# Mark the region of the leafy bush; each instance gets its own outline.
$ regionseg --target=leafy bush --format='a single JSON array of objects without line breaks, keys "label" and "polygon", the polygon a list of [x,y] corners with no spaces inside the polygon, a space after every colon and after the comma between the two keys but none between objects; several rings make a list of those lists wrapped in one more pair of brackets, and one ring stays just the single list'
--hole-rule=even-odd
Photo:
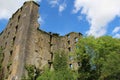
[{"label": "leafy bush", "polygon": [[44,69],[46,70],[42,73],[44,74],[42,74],[36,79],[39,80],[76,80],[77,76],[77,74],[69,69],[68,66],[68,62],[67,64],[68,60],[68,57],[64,51],[59,51],[55,53],[53,65],[54,69],[53,71],[49,71],[51,70],[47,68],[48,69]]},{"label": "leafy bush", "polygon": [[80,65],[78,71],[79,76],[79,80],[119,80],[120,78],[120,77],[117,76],[120,74],[120,64],[119,66],[120,58],[120,40],[118,39],[113,38],[109,36],[104,36],[99,38],[95,38],[90,36],[89,37],[81,38],[78,43],[77,45],[76,54],[78,55],[77,58],[78,61]]},{"label": "leafy bush", "polygon": [[29,80],[33,80],[34,78],[34,65],[25,65],[25,67],[28,72],[28,78]]},{"label": "leafy bush", "polygon": [[64,51],[59,51],[55,53],[54,59],[53,66],[56,72],[57,71],[66,70],[68,67],[68,63],[67,65],[68,60],[68,56],[66,55]]}]

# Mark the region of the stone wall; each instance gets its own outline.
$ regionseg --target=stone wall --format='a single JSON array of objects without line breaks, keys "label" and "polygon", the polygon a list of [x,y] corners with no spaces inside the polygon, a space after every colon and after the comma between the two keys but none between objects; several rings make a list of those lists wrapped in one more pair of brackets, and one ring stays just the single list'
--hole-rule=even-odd
[{"label": "stone wall", "polygon": [[19,40],[18,35],[19,37],[21,33],[19,25],[20,25],[20,20],[21,14],[20,16],[22,9],[23,8],[20,9],[13,15],[8,24],[6,28],[2,33],[0,36],[0,45],[3,50],[4,56],[3,65],[3,69],[5,74],[4,75],[5,79],[7,79],[9,74],[11,74],[13,61],[14,59],[12,58],[14,58],[16,54],[15,50],[17,49],[15,49],[17,45]]},{"label": "stone wall", "polygon": [[[39,25],[37,21],[38,17],[39,17],[38,12],[39,5],[32,1],[28,1],[30,2],[25,2],[23,6],[19,9],[16,12],[9,21],[7,26],[5,30],[0,34],[0,47],[3,48],[4,57],[3,64],[4,75],[5,79],[10,80],[21,80],[21,77],[27,73],[27,72],[25,69],[25,65],[33,65],[37,68],[41,69],[41,71],[44,67],[45,66],[49,66],[51,69],[52,67],[52,62],[54,54],[57,50],[63,50],[67,53],[73,53],[75,48],[76,43],[81,36],[81,34],[79,33],[72,32],[64,36],[59,36],[58,34],[52,33],[48,33],[39,29],[38,30]],[[69,65],[75,66],[76,69],[77,65],[76,62],[72,61],[73,62],[69,62]]]}]

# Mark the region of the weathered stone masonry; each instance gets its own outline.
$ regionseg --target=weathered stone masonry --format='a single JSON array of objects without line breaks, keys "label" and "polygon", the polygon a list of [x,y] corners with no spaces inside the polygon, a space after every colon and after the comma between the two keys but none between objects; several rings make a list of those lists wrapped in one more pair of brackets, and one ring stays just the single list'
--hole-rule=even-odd
[{"label": "weathered stone masonry", "polygon": [[[63,50],[67,53],[69,52],[73,52],[75,48],[76,43],[81,36],[81,33],[78,33],[72,32],[64,36],[60,36],[57,34],[52,33],[48,33],[39,29],[39,25],[37,21],[37,20],[39,17],[38,11],[39,7],[39,5],[32,1],[28,1],[30,2],[25,2],[23,6],[14,14],[13,14],[12,18],[10,18],[9,22],[6,28],[0,35],[0,47],[3,48],[4,57],[3,64],[3,70],[5,79],[10,80],[21,80],[21,78],[25,73],[26,75],[26,71],[24,67],[27,64],[34,65],[38,68],[41,69],[46,65],[50,66],[51,68],[51,63],[53,58],[54,52],[58,50]],[[73,62],[69,64],[72,65],[76,66],[77,64]]]}]

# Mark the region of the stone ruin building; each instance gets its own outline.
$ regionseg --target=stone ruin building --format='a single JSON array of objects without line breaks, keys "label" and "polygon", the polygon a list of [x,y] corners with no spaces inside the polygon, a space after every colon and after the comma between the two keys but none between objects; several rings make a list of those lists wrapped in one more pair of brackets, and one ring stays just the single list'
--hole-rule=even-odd
[{"label": "stone ruin building", "polygon": [[[66,52],[73,52],[75,48],[76,43],[78,40],[82,35],[81,33],[72,32],[64,36],[59,36],[59,34],[52,33],[48,33],[39,29],[39,25],[37,21],[38,21],[39,16],[38,12],[39,6],[38,4],[32,1],[27,1],[29,2],[25,2],[23,6],[15,12],[11,18],[10,19],[5,30],[0,34],[0,46],[3,50],[4,59],[2,64],[3,68],[2,70],[5,78],[7,80],[21,80],[21,78],[26,72],[25,67],[24,69],[25,64],[29,64],[33,65],[37,68],[42,69],[45,65],[49,65],[51,68],[52,63],[53,55],[54,57],[54,52],[58,50],[63,50]],[[73,65],[74,69],[77,65],[74,61],[69,64],[70,66]]]}]

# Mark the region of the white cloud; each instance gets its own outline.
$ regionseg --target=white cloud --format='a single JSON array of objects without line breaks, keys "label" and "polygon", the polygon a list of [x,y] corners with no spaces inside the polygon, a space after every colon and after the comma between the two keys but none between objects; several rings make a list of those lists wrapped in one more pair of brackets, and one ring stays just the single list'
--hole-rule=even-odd
[{"label": "white cloud", "polygon": [[115,27],[113,31],[112,32],[112,33],[116,33],[120,31],[120,25],[119,27]]},{"label": "white cloud", "polygon": [[44,24],[44,21],[42,17],[40,16],[38,20],[39,24],[42,25]]},{"label": "white cloud", "polygon": [[48,0],[48,2],[51,6],[52,7],[58,7],[58,10],[60,13],[64,11],[67,6],[66,1],[67,0]]},{"label": "white cloud", "polygon": [[119,35],[118,33],[113,36],[115,38],[120,38],[120,33]]},{"label": "white cloud", "polygon": [[91,26],[90,27],[89,31],[87,31],[88,36],[89,35],[92,35],[96,37],[102,36],[102,35],[106,34],[107,30],[107,27],[106,27],[108,23],[112,21],[116,16],[120,16],[120,6],[119,8],[120,4],[120,0],[93,0],[95,1],[87,0],[75,0],[74,4],[74,8],[73,12],[76,13],[78,13],[80,10],[81,12],[79,13],[83,14],[84,14],[88,17],[86,17]]},{"label": "white cloud", "polygon": [[59,5],[59,12],[60,12],[64,11],[67,5],[65,4],[67,3],[62,3],[64,4]]},{"label": "white cloud", "polygon": [[120,38],[120,26],[117,27],[116,26],[112,32],[114,38]]},{"label": "white cloud", "polygon": [[84,19],[83,18],[80,14],[80,16],[78,16],[78,20],[80,21]]},{"label": "white cloud", "polygon": [[[9,19],[16,10],[22,6],[25,1],[30,1],[28,0],[8,0],[6,3],[6,0],[0,0],[0,19]],[[36,1],[41,2],[41,0],[33,0]]]},{"label": "white cloud", "polygon": [[59,0],[48,0],[49,4],[53,7],[54,7],[59,4]]}]

